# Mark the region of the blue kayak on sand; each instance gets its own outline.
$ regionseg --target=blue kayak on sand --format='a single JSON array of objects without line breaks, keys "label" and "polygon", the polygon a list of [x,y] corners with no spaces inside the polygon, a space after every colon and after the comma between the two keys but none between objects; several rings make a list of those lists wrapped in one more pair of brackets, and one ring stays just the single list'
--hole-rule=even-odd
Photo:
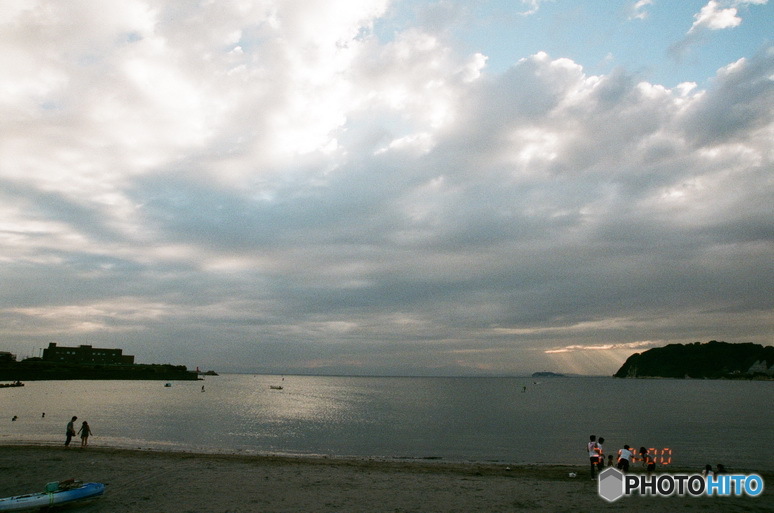
[{"label": "blue kayak on sand", "polygon": [[105,484],[91,482],[69,487],[58,487],[59,483],[51,483],[45,488],[50,491],[22,495],[4,498],[0,498],[0,512],[11,511],[21,511],[25,510],[59,505],[89,499],[96,498],[102,495],[105,490]]}]

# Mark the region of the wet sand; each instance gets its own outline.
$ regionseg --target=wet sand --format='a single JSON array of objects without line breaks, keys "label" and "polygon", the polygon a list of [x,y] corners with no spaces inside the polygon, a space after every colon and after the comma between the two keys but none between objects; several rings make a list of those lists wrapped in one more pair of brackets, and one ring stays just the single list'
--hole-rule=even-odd
[{"label": "wet sand", "polygon": [[[622,511],[632,512],[687,511],[774,512],[774,491],[766,490],[758,498],[625,497],[611,504],[600,498],[585,466],[515,466],[417,461],[349,460],[319,458],[200,454],[117,449],[94,446],[88,448],[51,446],[0,446],[0,497],[41,491],[47,482],[71,478],[106,483],[106,493],[100,500],[58,509],[67,512],[153,513],[234,512],[343,512],[384,513],[435,512],[485,513],[518,511],[551,512]],[[764,481],[774,488],[774,473],[763,473]],[[579,474],[574,478],[567,476],[571,471]]]}]

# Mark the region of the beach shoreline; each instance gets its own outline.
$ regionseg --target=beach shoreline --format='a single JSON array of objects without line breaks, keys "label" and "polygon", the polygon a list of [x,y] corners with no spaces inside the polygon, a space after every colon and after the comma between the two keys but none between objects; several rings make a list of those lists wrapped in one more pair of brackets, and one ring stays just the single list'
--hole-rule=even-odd
[{"label": "beach shoreline", "polygon": [[[383,459],[198,453],[103,447],[72,448],[44,445],[1,445],[0,450],[0,497],[40,491],[47,482],[72,478],[105,483],[107,491],[98,501],[77,506],[79,512],[233,512],[465,512],[528,511],[587,511],[599,509],[619,509],[629,511],[652,511],[666,505],[672,511],[705,509],[716,511],[771,511],[774,507],[774,494],[766,489],[759,497],[702,498],[676,497],[626,497],[610,505],[598,496],[596,482],[590,479],[586,465],[509,465],[497,463],[457,463],[432,460],[387,460]],[[774,474],[763,473],[764,480],[774,483]],[[669,469],[677,473],[687,469]]]}]

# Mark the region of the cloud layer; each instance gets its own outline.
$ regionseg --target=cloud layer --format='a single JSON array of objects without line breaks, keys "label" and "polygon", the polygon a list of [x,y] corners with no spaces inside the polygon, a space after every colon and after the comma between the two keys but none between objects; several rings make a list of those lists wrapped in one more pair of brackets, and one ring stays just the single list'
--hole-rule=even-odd
[{"label": "cloud layer", "polygon": [[[387,1],[173,3],[128,1],[105,6],[102,2],[17,2],[4,5],[0,41],[0,206],[0,343],[20,352],[52,342],[122,347],[141,361],[168,361],[231,370],[391,373],[513,373],[544,369],[609,373],[643,341],[721,340],[772,343],[772,125],[774,47],[721,68],[706,90],[687,83],[671,89],[644,81],[623,69],[594,77],[570,59],[539,53],[519,59],[505,73],[487,74],[485,55],[460,53],[444,36],[417,26],[403,29],[387,42],[375,36],[372,24],[389,13]],[[693,25],[717,29],[722,12],[706,6]]]}]

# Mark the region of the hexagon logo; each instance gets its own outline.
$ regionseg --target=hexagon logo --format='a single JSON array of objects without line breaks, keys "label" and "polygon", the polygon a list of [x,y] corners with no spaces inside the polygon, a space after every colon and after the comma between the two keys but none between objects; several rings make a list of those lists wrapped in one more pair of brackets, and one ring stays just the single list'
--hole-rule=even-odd
[{"label": "hexagon logo", "polygon": [[624,488],[623,484],[624,480],[624,476],[622,472],[613,467],[609,467],[599,473],[598,484],[598,494],[604,499],[609,502],[613,502],[621,498],[624,494]]}]

